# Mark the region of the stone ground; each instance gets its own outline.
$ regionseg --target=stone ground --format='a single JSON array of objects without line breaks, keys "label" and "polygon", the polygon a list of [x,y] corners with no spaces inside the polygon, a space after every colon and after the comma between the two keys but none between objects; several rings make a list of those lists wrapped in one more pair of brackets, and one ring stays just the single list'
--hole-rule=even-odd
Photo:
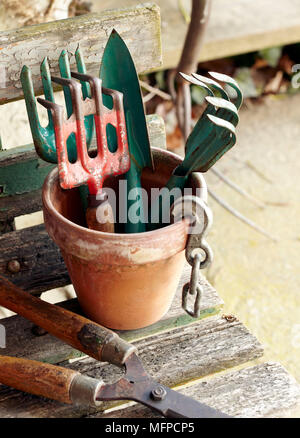
[{"label": "stone ground", "polygon": [[[299,361],[300,357],[300,253],[300,186],[299,182],[300,168],[300,94],[289,97],[268,97],[264,103],[242,108],[238,135],[238,144],[215,166],[233,181],[266,204],[262,210],[239,195],[210,173],[206,174],[209,188],[233,207],[278,238],[277,244],[259,234],[236,219],[211,199],[210,204],[214,213],[214,223],[208,239],[215,253],[215,258],[211,267],[206,273],[209,280],[216,288],[226,303],[224,312],[236,315],[265,346],[265,360],[279,361],[300,381]],[[7,147],[32,142],[28,127],[26,112],[20,109],[20,102],[0,107],[0,127],[4,145]],[[28,219],[19,221],[18,226],[30,226],[41,219],[35,215]]]}]

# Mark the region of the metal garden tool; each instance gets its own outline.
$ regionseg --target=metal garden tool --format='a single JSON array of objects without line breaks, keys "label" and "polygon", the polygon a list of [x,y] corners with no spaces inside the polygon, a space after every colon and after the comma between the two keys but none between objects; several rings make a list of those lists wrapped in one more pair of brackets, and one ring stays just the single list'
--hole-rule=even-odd
[{"label": "metal garden tool", "polygon": [[[184,79],[192,83],[201,87],[209,95],[206,98],[208,105],[202,116],[198,121],[187,140],[185,147],[186,152],[190,151],[192,148],[196,148],[207,134],[211,128],[207,123],[206,116],[209,114],[217,116],[232,123],[236,127],[239,121],[238,114],[238,110],[242,101],[242,94],[237,84],[234,80],[227,76],[212,72],[209,74],[222,77],[223,79],[227,78],[227,84],[231,83],[237,93],[237,97],[235,104],[231,103],[227,92],[215,81],[211,79],[203,77],[204,76],[193,74],[192,76],[180,73]],[[221,96],[221,98],[215,98],[214,94],[208,85],[214,90],[216,90]]]},{"label": "metal garden tool", "polygon": [[[22,84],[27,111],[34,144],[37,153],[43,160],[53,163],[57,163],[55,135],[53,121],[51,111],[48,109],[48,127],[41,127],[39,119],[34,91],[31,72],[27,66],[23,66],[20,78]],[[54,96],[49,65],[47,58],[45,58],[40,67],[41,76],[45,99],[54,103]],[[59,58],[59,66],[61,77],[69,79],[71,78],[70,66],[67,52],[63,50]],[[85,135],[87,145],[89,146],[93,137],[94,129],[94,121],[92,115],[87,115],[84,120]],[[77,153],[76,140],[73,133],[67,140],[68,156],[70,161],[73,162],[77,160]],[[76,64],[79,73],[85,74],[86,70],[83,58],[79,46],[75,53]],[[70,117],[73,111],[71,95],[68,89],[64,87],[64,94],[67,111],[67,116]],[[90,89],[89,84],[83,81],[81,84],[83,98],[86,99],[90,97]]]},{"label": "metal garden tool", "polygon": [[[181,165],[176,168],[165,187],[171,191],[175,187],[183,189],[191,172],[205,172],[229,150],[236,143],[235,128],[239,122],[238,111],[242,101],[242,94],[236,82],[228,76],[212,73],[210,74],[220,80],[226,81],[226,83],[234,88],[237,94],[236,104],[230,102],[228,94],[216,81],[206,78],[202,81],[203,77],[199,75],[196,77],[181,73],[183,78],[199,86],[205,90],[208,95],[206,98],[208,105],[201,117],[196,124],[187,141],[185,148],[185,157]],[[153,218],[159,218],[158,225],[162,225],[162,200],[160,196],[151,205],[151,216],[152,220],[151,229],[155,229],[158,226],[153,224]],[[215,97],[211,87],[220,93],[221,97]]]},{"label": "metal garden tool", "polygon": [[[102,189],[105,179],[111,175],[119,175],[127,172],[130,166],[130,160],[128,148],[124,114],[122,102],[123,94],[117,91],[101,87],[101,80],[91,76],[72,72],[70,76],[90,84],[92,91],[92,98],[83,100],[81,96],[81,84],[76,80],[55,77],[51,77],[52,81],[69,89],[72,101],[73,113],[66,119],[63,107],[53,102],[38,98],[39,102],[51,112],[54,126],[60,183],[62,188],[68,189],[87,184],[89,191],[89,206],[86,212],[87,223],[90,228],[100,231],[114,232],[114,221],[112,209],[107,200],[107,196]],[[97,155],[93,158],[89,156],[87,148],[84,121],[85,115],[93,115],[96,128],[97,148]],[[71,133],[75,133],[78,158],[75,163],[71,163],[68,156],[67,139]],[[106,135],[106,127],[111,124],[115,129],[117,134],[116,143],[116,152],[109,152]],[[102,101],[102,92],[112,99],[112,109],[106,108]],[[101,205],[102,220],[96,215],[97,209]]]},{"label": "metal garden tool", "polygon": [[[125,232],[131,233],[147,231],[144,219],[141,185],[141,175],[143,168],[148,167],[153,169],[153,164],[142,98],[141,91],[137,74],[131,55],[124,41],[114,29],[109,38],[104,51],[101,63],[100,76],[102,80],[103,86],[117,90],[123,93],[124,97],[123,102],[126,122],[129,150],[131,158],[131,163],[130,170],[126,173],[127,189],[127,193],[131,196],[123,195],[127,197],[128,209],[136,203],[138,204],[140,222],[134,223],[128,219],[125,225]],[[109,104],[108,99],[104,95],[104,103]]]},{"label": "metal garden tool", "polygon": [[[189,148],[182,163],[174,169],[173,173],[164,187],[171,192],[175,187],[183,190],[188,180],[189,176],[192,172],[203,172],[208,170],[224,152],[234,145],[236,141],[235,127],[232,123],[211,114],[206,114],[207,124],[206,134],[202,139],[201,143],[198,143],[198,147]],[[163,210],[168,211],[171,205],[163,205],[163,197],[159,195],[151,205],[151,220],[150,229],[155,229],[163,225],[162,219],[164,218]],[[233,110],[229,109],[230,113]]]},{"label": "metal garden tool", "polygon": [[115,333],[81,316],[35,297],[22,290],[4,278],[0,276],[0,304],[30,320],[65,342],[97,360],[110,363],[125,369],[125,374],[120,380],[112,384],[106,384],[101,380],[85,376],[73,370],[30,360],[0,356],[0,382],[21,390],[67,403],[76,403],[97,406],[100,401],[107,400],[133,400],[143,404],[167,417],[206,418],[224,418],[228,416],[219,411],[170,389],[154,381],[143,368],[134,346],[123,340]]}]

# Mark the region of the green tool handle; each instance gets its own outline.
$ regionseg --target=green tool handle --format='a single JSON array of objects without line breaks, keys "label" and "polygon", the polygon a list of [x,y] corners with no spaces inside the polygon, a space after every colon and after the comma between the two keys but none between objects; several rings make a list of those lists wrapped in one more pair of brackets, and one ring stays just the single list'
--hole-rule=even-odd
[{"label": "green tool handle", "polygon": [[[125,233],[138,233],[146,231],[146,226],[144,220],[144,213],[142,193],[141,180],[141,172],[135,163],[133,159],[131,159],[131,165],[130,170],[126,173],[127,189],[127,220],[125,224]],[[139,212],[138,217],[142,220],[135,223],[130,220],[130,215],[137,215]],[[137,203],[136,208],[133,204]]]},{"label": "green tool handle", "polygon": [[[164,210],[166,213],[166,217],[169,217],[169,213],[172,202],[167,205],[163,205],[164,196],[161,192],[151,204],[151,221],[149,224],[149,231],[155,230],[155,229],[159,228],[164,225],[168,225],[163,220],[164,214]],[[182,191],[184,188],[188,179],[189,174],[187,173],[184,175],[176,175],[174,172],[163,189],[167,189],[171,191],[176,188],[180,189]],[[176,193],[173,194],[176,196]]]}]

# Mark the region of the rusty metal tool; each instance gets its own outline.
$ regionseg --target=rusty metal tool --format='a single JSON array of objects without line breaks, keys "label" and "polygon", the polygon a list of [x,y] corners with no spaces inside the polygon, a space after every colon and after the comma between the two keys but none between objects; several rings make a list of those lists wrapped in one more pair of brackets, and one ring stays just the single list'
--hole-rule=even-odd
[{"label": "rusty metal tool", "polygon": [[[89,191],[89,205],[86,212],[86,217],[89,228],[100,231],[114,232],[114,216],[106,195],[103,190],[103,184],[106,178],[111,175],[119,175],[127,172],[130,167],[130,163],[123,105],[123,94],[113,89],[102,88],[100,79],[89,75],[71,72],[72,79],[68,79],[56,77],[51,77],[52,81],[69,89],[72,101],[73,112],[67,120],[64,115],[64,108],[56,103],[39,98],[38,102],[49,110],[52,115],[55,133],[56,147],[60,184],[62,188],[69,189],[87,184]],[[97,143],[97,157],[90,157],[87,149],[84,122],[85,115],[94,115]],[[78,158],[75,163],[71,163],[68,157],[67,140],[71,133],[75,133]],[[112,153],[108,150],[107,137],[107,128],[110,124],[116,131],[116,151]],[[76,79],[90,84],[92,94],[92,98],[83,100],[81,96],[81,85]],[[111,98],[113,103],[111,110],[105,107],[102,100],[102,92]],[[97,209],[101,204],[101,219]]]},{"label": "rusty metal tool", "polygon": [[75,348],[100,361],[108,362],[125,369],[125,373],[120,380],[112,384],[106,384],[100,380],[88,377],[69,369],[30,360],[0,356],[0,382],[20,390],[67,403],[76,403],[97,406],[100,401],[109,400],[131,400],[141,403],[166,417],[205,418],[224,418],[229,417],[217,410],[155,382],[144,369],[134,346],[123,340],[115,333],[81,316],[37,298],[19,288],[0,275],[0,305],[5,307],[25,317]]},{"label": "rusty metal tool", "polygon": [[[129,216],[125,224],[125,233],[131,233],[142,232],[146,231],[145,219],[144,215],[142,199],[141,180],[142,170],[146,167],[154,169],[142,98],[139,81],[135,66],[129,50],[125,42],[117,32],[113,29],[104,50],[103,56],[101,61],[100,76],[103,82],[103,86],[117,90],[123,93],[124,97],[124,108],[126,123],[129,149],[131,158],[131,165],[129,170],[126,174],[127,188],[127,196],[128,210],[138,201],[140,221],[136,223],[131,221]],[[104,95],[104,103],[107,99]]]},{"label": "rusty metal tool", "polygon": [[[55,137],[53,122],[51,111],[48,111],[48,126],[42,127],[39,119],[32,78],[32,74],[29,67],[23,66],[20,77],[22,85],[31,131],[35,148],[37,153],[43,160],[53,163],[57,163],[57,159]],[[40,71],[42,83],[45,99],[54,103],[54,96],[48,59],[46,57],[41,64]],[[71,75],[68,54],[66,50],[62,50],[59,59],[59,69],[62,78],[70,79]],[[84,124],[86,135],[86,142],[89,147],[92,140],[94,132],[94,125],[93,116],[85,116]],[[67,140],[68,157],[73,163],[77,158],[76,140],[73,134]],[[79,46],[75,52],[75,59],[78,72],[82,74],[86,74],[86,69],[83,57]],[[72,101],[69,90],[64,87],[64,94],[68,117],[70,117],[73,111],[72,105]],[[83,81],[81,84],[83,98],[86,99],[90,97],[90,91],[89,84]]]}]

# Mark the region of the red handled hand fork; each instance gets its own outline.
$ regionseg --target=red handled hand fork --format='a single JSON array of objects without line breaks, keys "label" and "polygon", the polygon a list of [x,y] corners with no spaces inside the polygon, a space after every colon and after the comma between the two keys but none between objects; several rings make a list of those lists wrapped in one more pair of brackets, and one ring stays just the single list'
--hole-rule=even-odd
[{"label": "red handled hand fork", "polygon": [[[108,176],[119,175],[128,171],[130,167],[130,157],[128,147],[126,128],[123,105],[123,94],[115,90],[102,88],[100,79],[89,75],[72,72],[71,77],[89,83],[91,87],[92,98],[82,99],[81,90],[81,84],[74,79],[68,79],[56,77],[51,77],[52,81],[70,89],[72,100],[73,112],[67,120],[62,106],[44,99],[38,98],[39,103],[51,111],[54,125],[57,156],[60,184],[63,189],[70,189],[84,184],[88,184],[89,194],[89,204],[86,214],[87,223],[90,228],[100,231],[114,232],[113,212],[107,200],[107,196],[103,191],[103,183]],[[97,155],[93,158],[88,155],[84,122],[84,117],[93,114],[96,128],[97,150]],[[67,139],[72,133],[76,134],[77,160],[72,164],[68,158]],[[116,152],[111,152],[108,147],[107,134],[107,127],[110,123],[116,129],[117,145]],[[105,107],[102,100],[102,93],[111,96],[113,104],[112,110]],[[100,223],[96,217],[96,209],[104,203],[102,210],[103,215]]]}]

